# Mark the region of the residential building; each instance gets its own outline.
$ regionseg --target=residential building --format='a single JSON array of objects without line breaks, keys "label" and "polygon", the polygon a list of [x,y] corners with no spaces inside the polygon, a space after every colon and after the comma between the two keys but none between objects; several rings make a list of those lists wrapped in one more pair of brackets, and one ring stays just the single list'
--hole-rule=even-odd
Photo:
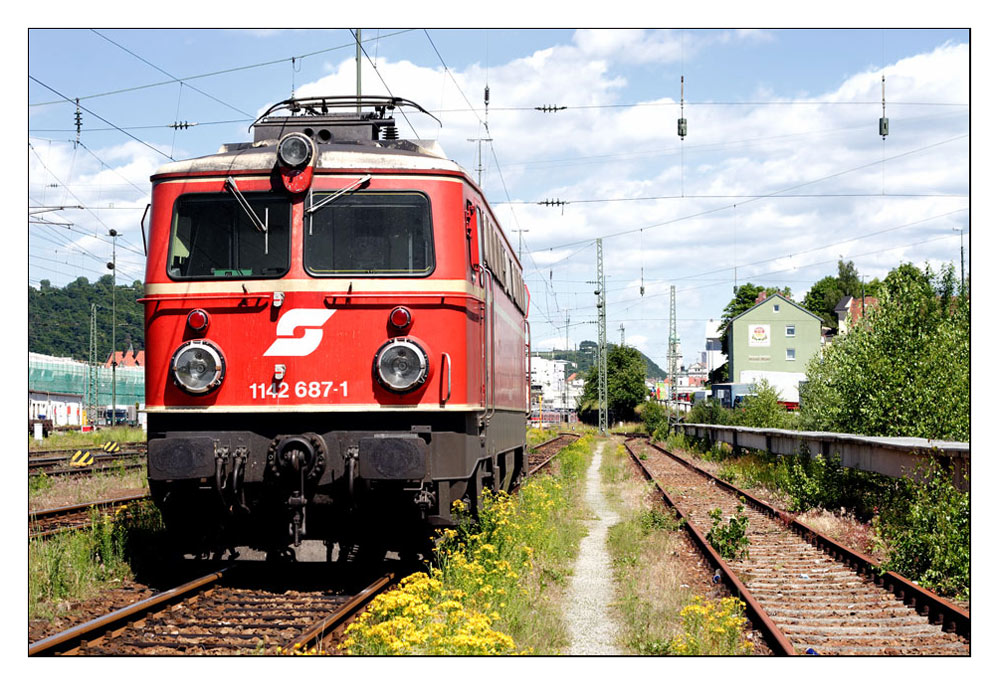
[{"label": "residential building", "polygon": [[740,383],[753,383],[765,379],[779,390],[783,401],[798,403],[798,384],[806,379],[805,370],[809,361],[821,347],[821,318],[777,293],[766,296],[762,293],[755,305],[734,318],[730,325],[727,338],[730,350],[730,381]]},{"label": "residential building", "polygon": [[841,335],[848,333],[851,327],[876,308],[878,302],[876,298],[871,296],[865,296],[863,299],[850,296],[844,296],[835,308],[835,312],[838,318],[838,334]]},{"label": "residential building", "polygon": [[701,360],[706,369],[706,373],[711,372],[726,363],[726,358],[723,352],[722,341],[721,336],[719,332],[720,320],[710,319],[706,322],[705,331],[705,350],[702,354]]}]

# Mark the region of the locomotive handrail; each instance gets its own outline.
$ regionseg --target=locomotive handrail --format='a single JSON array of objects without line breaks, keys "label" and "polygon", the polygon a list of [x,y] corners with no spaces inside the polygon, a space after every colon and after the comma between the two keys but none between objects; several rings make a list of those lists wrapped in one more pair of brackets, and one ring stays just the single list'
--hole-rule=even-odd
[{"label": "locomotive handrail", "polygon": [[449,353],[443,351],[442,356],[442,361],[447,361],[447,396],[440,402],[442,406],[450,400],[452,392],[452,365]]}]

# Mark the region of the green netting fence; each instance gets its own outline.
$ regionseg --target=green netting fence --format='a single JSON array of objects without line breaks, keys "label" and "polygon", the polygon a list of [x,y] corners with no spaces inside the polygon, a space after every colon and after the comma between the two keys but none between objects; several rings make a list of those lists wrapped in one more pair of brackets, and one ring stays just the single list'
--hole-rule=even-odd
[{"label": "green netting fence", "polygon": [[[75,394],[84,396],[84,405],[110,405],[112,400],[112,369],[104,367],[92,368],[96,373],[95,382],[90,382],[92,369],[87,363],[67,358],[60,358],[29,352],[28,375],[28,388],[30,392],[44,392],[56,394]],[[127,367],[119,366],[115,373],[115,396],[118,407],[145,403],[144,386],[144,369],[140,367]]]}]

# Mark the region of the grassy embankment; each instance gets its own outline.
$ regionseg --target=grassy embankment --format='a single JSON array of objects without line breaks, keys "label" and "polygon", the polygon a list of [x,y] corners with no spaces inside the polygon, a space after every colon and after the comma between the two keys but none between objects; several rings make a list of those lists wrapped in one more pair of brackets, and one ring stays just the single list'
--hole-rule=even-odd
[{"label": "grassy embankment", "polygon": [[753,649],[745,634],[747,625],[742,602],[734,598],[711,600],[695,594],[685,582],[685,572],[678,554],[683,545],[677,519],[658,505],[652,493],[654,486],[636,479],[623,446],[619,444],[613,449],[604,449],[601,472],[605,496],[622,517],[609,531],[607,544],[613,563],[616,592],[616,612],[622,631],[621,644],[632,654],[705,655],[736,655],[748,653]]}]

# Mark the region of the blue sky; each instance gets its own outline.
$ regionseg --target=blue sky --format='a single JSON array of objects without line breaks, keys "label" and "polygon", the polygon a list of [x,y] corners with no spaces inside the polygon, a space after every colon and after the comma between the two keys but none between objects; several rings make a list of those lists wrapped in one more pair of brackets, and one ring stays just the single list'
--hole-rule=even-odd
[{"label": "blue sky", "polygon": [[[608,291],[608,337],[637,346],[662,365],[665,359],[670,284],[675,285],[684,365],[697,359],[708,319],[718,319],[732,292],[734,266],[738,282],[790,287],[798,302],[815,281],[836,271],[837,258],[853,260],[862,275],[881,278],[901,261],[959,264],[959,228],[965,229],[966,263],[969,267],[970,33],[964,30],[487,30],[363,28],[365,50],[381,76],[364,60],[363,91],[400,95],[418,102],[443,121],[442,127],[423,115],[409,117],[418,137],[439,140],[447,153],[473,174],[477,165],[474,138],[484,136],[483,87],[490,85],[489,135],[495,140],[484,151],[483,187],[515,246],[523,228],[525,276],[531,292],[534,348],[564,347],[566,313],[571,344],[597,337],[592,279],[596,268],[594,238],[603,237]],[[164,162],[212,153],[224,142],[247,140],[247,125],[264,107],[291,95],[354,93],[354,48],[349,30],[290,31],[67,29],[28,32],[28,212],[51,206],[86,206],[39,214],[46,224],[28,224],[28,284],[64,284],[80,275],[98,278],[111,254],[107,228],[119,230],[120,280],[143,278],[139,220],[148,198],[149,175]],[[877,133],[883,73],[891,134],[883,141]],[[682,74],[688,132],[683,142],[676,136]],[[75,146],[74,106],[54,91],[84,106],[81,146]],[[569,108],[550,115],[531,108],[551,104]],[[538,205],[546,199],[569,201],[563,208]],[[166,125],[183,121],[199,124],[180,131]],[[400,118],[403,137],[415,132]]]}]

